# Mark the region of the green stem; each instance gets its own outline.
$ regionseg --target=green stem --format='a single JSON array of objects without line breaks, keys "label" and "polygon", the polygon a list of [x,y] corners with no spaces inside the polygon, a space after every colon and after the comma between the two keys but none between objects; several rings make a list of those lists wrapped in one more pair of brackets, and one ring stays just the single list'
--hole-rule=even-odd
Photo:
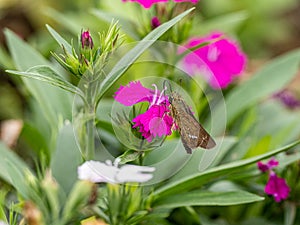
[{"label": "green stem", "polygon": [[92,107],[89,107],[89,114],[90,118],[88,120],[86,125],[87,139],[86,152],[85,156],[87,160],[95,158],[94,157],[95,147],[94,136],[95,138],[94,125],[94,119],[95,121],[94,113]]},{"label": "green stem", "polygon": [[86,89],[87,87],[86,92],[87,102],[85,110],[86,126],[86,135],[85,139],[86,141],[85,150],[85,154],[84,156],[86,160],[89,160],[94,158],[95,152],[95,139],[94,141],[95,136],[95,132],[94,127],[95,123],[95,111],[94,92],[94,88],[93,81],[88,81],[87,84]]}]

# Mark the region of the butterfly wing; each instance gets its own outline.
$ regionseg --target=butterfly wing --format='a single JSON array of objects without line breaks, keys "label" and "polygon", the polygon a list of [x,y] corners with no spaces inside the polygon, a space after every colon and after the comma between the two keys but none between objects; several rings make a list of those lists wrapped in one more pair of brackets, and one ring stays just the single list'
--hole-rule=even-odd
[{"label": "butterfly wing", "polygon": [[213,148],[216,144],[212,137],[208,133],[195,118],[189,107],[183,100],[179,95],[174,95],[172,98],[171,109],[172,115],[178,127],[182,142],[187,152],[187,153],[191,154],[193,149],[200,147],[207,149]]}]

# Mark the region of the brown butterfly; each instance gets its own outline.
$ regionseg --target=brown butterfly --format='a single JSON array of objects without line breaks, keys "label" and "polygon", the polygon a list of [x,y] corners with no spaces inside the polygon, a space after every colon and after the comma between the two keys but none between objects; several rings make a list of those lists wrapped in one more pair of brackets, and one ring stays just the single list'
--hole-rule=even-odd
[{"label": "brown butterfly", "polygon": [[172,92],[169,98],[171,115],[173,118],[178,128],[181,138],[184,147],[185,147],[187,154],[191,154],[193,149],[200,147],[207,149],[213,148],[216,144],[212,137],[208,133],[201,125],[194,116],[189,106],[185,102],[179,94],[175,92]]}]

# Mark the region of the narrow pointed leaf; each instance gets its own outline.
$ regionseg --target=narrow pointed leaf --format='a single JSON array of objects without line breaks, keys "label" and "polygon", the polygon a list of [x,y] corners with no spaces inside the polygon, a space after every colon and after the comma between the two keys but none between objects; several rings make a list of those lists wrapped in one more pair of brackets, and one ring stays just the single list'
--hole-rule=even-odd
[{"label": "narrow pointed leaf", "polygon": [[239,190],[224,192],[216,192],[208,191],[198,190],[196,191],[168,196],[165,197],[154,203],[154,208],[174,208],[190,206],[225,206],[242,204],[254,202],[258,201],[262,201],[264,198],[248,192]]},{"label": "narrow pointed leaf", "polygon": [[101,84],[100,89],[98,96],[99,100],[109,88],[121,77],[124,73],[138,58],[147,49],[159,38],[173,26],[177,23],[192,11],[194,8],[188,10],[169,21],[163,24],[148,34],[143,40],[139,41],[137,45],[132,49],[123,57],[121,59],[114,67],[106,77]]},{"label": "narrow pointed leaf", "polygon": [[54,86],[61,88],[70,92],[76,94],[83,96],[83,94],[81,90],[72,84],[65,80],[53,70],[50,67],[46,66],[36,66],[31,68],[25,72],[15,71],[11,70],[7,70],[6,72],[17,75],[42,81],[46,82]]},{"label": "narrow pointed leaf", "polygon": [[163,186],[157,189],[154,193],[155,196],[159,198],[160,197],[176,193],[180,193],[188,191],[192,189],[199,188],[205,183],[209,182],[213,180],[227,175],[233,172],[236,172],[249,165],[270,157],[284,151],[286,151],[299,144],[300,140],[275,150],[266,153],[261,155],[238,161],[226,164],[209,169],[203,172],[195,173],[181,179],[170,182]]},{"label": "narrow pointed leaf", "polygon": [[[53,128],[57,128],[57,121],[61,118],[71,118],[71,106],[72,100],[70,95],[66,92],[43,82],[32,79],[22,78],[23,81],[26,87],[34,97],[42,110],[45,117],[49,123]],[[51,67],[50,61],[48,61],[34,49],[22,40],[15,34],[9,30],[5,30],[5,34],[8,45],[9,50],[12,56],[16,69],[21,71],[25,71],[32,67],[39,65],[46,65]]]},{"label": "narrow pointed leaf", "polygon": [[74,127],[70,124],[66,124],[60,131],[57,142],[56,150],[52,158],[51,164],[51,168],[53,175],[56,180],[60,185],[67,195],[70,192],[77,179],[77,168],[81,162],[81,153],[78,147],[76,139],[74,132]]},{"label": "narrow pointed leaf", "polygon": [[72,46],[59,34],[50,26],[48,25],[46,25],[47,28],[50,33],[60,46],[64,46],[64,47],[69,54],[72,54]]},{"label": "narrow pointed leaf", "polygon": [[24,197],[28,197],[28,186],[26,183],[26,173],[24,172],[30,173],[30,170],[24,162],[14,153],[9,149],[1,142],[0,143],[0,175],[1,179],[2,179],[9,183]]}]

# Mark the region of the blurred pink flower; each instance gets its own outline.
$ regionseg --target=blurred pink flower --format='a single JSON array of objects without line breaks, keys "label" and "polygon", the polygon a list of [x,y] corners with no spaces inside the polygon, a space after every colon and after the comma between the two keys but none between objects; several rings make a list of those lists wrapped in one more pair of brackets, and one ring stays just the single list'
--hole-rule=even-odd
[{"label": "blurred pink flower", "polygon": [[257,163],[257,165],[260,171],[262,172],[266,172],[272,170],[273,168],[278,166],[279,164],[279,162],[274,158],[271,159],[266,163],[261,162],[261,161]]},{"label": "blurred pink flower", "polygon": [[113,164],[109,159],[105,163],[97,161],[87,161],[78,167],[78,178],[81,180],[88,180],[95,183],[102,183],[100,182],[109,183],[115,183],[136,182],[141,183],[146,182],[154,176],[150,173],[155,171],[154,167],[143,166],[131,165],[126,164],[121,167],[118,167],[119,160],[117,158]]},{"label": "blurred pink flower", "polygon": [[289,186],[286,183],[285,179],[279,177],[272,171],[270,174],[269,179],[266,185],[265,190],[266,194],[270,195],[274,195],[273,196],[276,202],[281,202],[279,201],[284,200],[288,197],[290,190]]},{"label": "blurred pink flower", "polygon": [[134,124],[133,128],[139,127],[139,131],[145,139],[149,142],[151,142],[153,138],[157,136],[160,137],[164,135],[170,135],[173,124],[173,120],[171,116],[168,115],[170,111],[168,107],[170,103],[169,102],[167,96],[162,95],[164,91],[160,92],[154,84],[155,90],[148,89],[142,86],[142,84],[138,81],[136,82],[131,82],[126,86],[121,86],[114,96],[115,100],[126,106],[130,106],[140,102],[146,101],[150,103],[148,110],[144,113],[139,115],[133,119]]},{"label": "blurred pink flower", "polygon": [[205,77],[208,81],[211,86],[216,89],[225,88],[232,82],[235,77],[241,75],[244,71],[247,59],[245,53],[241,51],[238,44],[234,41],[228,38],[222,33],[218,32],[219,33],[213,33],[205,37],[195,38],[192,39],[184,46],[189,49],[195,47],[200,44],[206,42],[213,42],[203,47],[201,47],[186,55],[183,59],[183,65],[184,69],[188,74],[193,75],[199,73]]},{"label": "blurred pink flower", "polygon": [[161,25],[161,23],[159,19],[158,20],[158,16],[157,18],[156,16],[152,18],[151,21],[151,25],[152,29],[154,29]]},{"label": "blurred pink flower", "polygon": [[[154,4],[161,2],[168,2],[168,0],[121,0],[124,2],[128,2],[128,1],[132,2],[136,2],[143,6],[143,7],[147,9],[151,7]],[[200,0],[174,0],[174,2],[190,2],[195,4]]]},{"label": "blurred pink flower", "polygon": [[300,99],[296,97],[294,93],[286,89],[287,90],[283,90],[275,94],[274,97],[280,100],[287,108],[291,109],[295,109],[300,107]]}]

